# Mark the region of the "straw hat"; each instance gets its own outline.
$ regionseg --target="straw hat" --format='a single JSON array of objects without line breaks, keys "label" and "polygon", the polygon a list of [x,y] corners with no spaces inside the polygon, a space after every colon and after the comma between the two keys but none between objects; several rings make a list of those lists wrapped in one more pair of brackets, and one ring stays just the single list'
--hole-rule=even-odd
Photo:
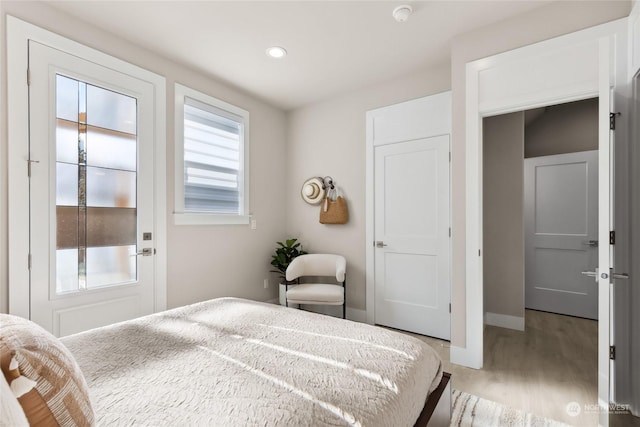
[{"label": "straw hat", "polygon": [[303,200],[310,204],[319,204],[322,200],[325,194],[325,190],[323,188],[323,183],[321,179],[316,177],[314,177],[305,181],[302,187],[301,193]]}]

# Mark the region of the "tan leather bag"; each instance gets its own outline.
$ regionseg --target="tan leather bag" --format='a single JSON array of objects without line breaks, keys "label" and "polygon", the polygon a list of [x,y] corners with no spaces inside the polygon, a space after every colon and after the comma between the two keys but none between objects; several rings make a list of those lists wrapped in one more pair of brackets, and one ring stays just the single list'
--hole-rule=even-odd
[{"label": "tan leather bag", "polygon": [[332,193],[336,194],[335,190],[331,190],[327,196],[326,195],[321,204],[319,222],[323,224],[346,224],[348,221],[348,209],[346,200],[341,196],[338,195],[334,201],[331,197]]}]

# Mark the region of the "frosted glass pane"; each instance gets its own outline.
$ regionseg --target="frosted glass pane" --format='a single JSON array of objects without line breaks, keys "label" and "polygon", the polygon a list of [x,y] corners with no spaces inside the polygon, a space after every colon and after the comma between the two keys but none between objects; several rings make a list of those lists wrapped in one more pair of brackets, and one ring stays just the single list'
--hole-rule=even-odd
[{"label": "frosted glass pane", "polygon": [[136,245],[128,246],[104,247],[87,248],[87,256],[86,260],[87,270],[87,288],[93,288],[135,281],[137,277],[136,267],[137,269]]},{"label": "frosted glass pane", "polygon": [[78,81],[57,74],[56,79],[56,117],[59,118],[77,122],[78,120],[78,98],[79,94],[78,87]]},{"label": "frosted glass pane", "polygon": [[78,204],[78,166],[76,165],[64,163],[56,163],[56,205],[77,206]]},{"label": "frosted glass pane", "polygon": [[136,99],[131,97],[90,85],[87,85],[87,123],[91,125],[132,134],[136,134]]},{"label": "frosted glass pane", "polygon": [[78,249],[65,249],[56,251],[56,293],[60,293],[76,291],[78,290]]},{"label": "frosted glass pane", "polygon": [[136,207],[136,172],[131,172],[92,167],[87,167],[87,206],[96,207]]},{"label": "frosted glass pane", "polygon": [[78,207],[58,206],[56,209],[56,223],[57,243],[56,245],[57,249],[63,249],[78,248],[79,211]]},{"label": "frosted glass pane", "polygon": [[91,166],[99,166],[109,168],[136,171],[137,149],[137,144],[136,136],[125,133],[89,126],[87,130],[87,164]]},{"label": "frosted glass pane", "polygon": [[56,149],[57,161],[69,163],[78,163],[78,124],[67,120],[57,119],[56,136]]},{"label": "frosted glass pane", "polygon": [[87,208],[87,247],[106,246],[112,246],[135,245],[136,241],[136,209],[126,208]]}]

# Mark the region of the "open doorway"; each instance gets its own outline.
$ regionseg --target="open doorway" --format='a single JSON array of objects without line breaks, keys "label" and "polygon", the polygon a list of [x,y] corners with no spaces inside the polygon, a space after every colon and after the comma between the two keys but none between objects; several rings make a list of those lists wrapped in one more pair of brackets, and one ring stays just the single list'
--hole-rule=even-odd
[{"label": "open doorway", "polygon": [[[597,413],[568,414],[567,407],[571,402],[597,402],[598,332],[597,317],[597,287],[595,281],[582,275],[582,271],[594,270],[597,260],[597,195],[588,194],[588,183],[597,187],[597,165],[589,164],[583,157],[597,158],[598,140],[598,98],[484,118],[483,125],[483,253],[485,323],[484,369],[494,372],[500,384],[518,384],[517,389],[495,389],[504,402],[544,416],[577,425],[595,425],[598,421]],[[575,311],[575,301],[590,298],[588,315]],[[585,214],[592,202],[596,217]],[[540,300],[539,293],[550,295]]]}]

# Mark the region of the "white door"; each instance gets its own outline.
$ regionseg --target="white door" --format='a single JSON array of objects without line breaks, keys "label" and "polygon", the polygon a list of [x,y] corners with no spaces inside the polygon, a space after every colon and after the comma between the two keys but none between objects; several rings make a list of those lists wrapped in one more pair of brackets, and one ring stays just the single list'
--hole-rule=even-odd
[{"label": "white door", "polygon": [[[153,205],[153,88],[151,84],[35,42],[29,41],[30,159],[30,248],[31,260],[30,283],[30,318],[56,335],[61,336],[154,312],[153,237],[154,224]],[[146,248],[146,256],[137,256]]]},{"label": "white door", "polygon": [[609,426],[609,418],[608,407],[614,396],[611,380],[615,378],[614,371],[615,367],[609,352],[614,334],[611,332],[613,313],[611,307],[613,290],[612,286],[611,269],[614,265],[614,246],[609,242],[610,230],[614,230],[614,204],[612,188],[615,181],[613,162],[615,158],[612,154],[614,133],[610,128],[610,113],[614,111],[612,103],[612,88],[614,84],[611,71],[612,64],[611,59],[612,46],[610,38],[604,38],[599,41],[599,114],[598,187],[599,200],[598,205],[598,268],[594,271],[598,285],[598,401],[601,409],[599,415],[599,426]]},{"label": "white door", "polygon": [[399,329],[450,340],[450,273],[449,268],[450,250],[449,223],[449,134],[416,140],[376,146],[374,151],[375,163],[375,207],[374,211],[375,243],[375,323]]},{"label": "white door", "polygon": [[594,271],[597,265],[598,221],[598,151],[583,152],[530,158],[524,160],[525,223],[525,308],[593,319],[598,319],[597,284],[593,277],[588,277],[580,273],[590,270]]}]

